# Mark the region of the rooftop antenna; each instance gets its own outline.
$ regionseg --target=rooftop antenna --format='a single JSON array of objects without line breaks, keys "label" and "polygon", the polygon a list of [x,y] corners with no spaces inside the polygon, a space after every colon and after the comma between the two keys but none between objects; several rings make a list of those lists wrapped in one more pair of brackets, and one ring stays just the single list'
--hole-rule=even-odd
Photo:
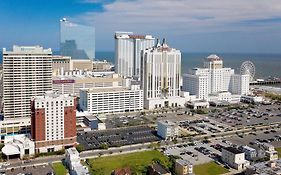
[{"label": "rooftop antenna", "polygon": [[160,43],[158,38],[157,37],[156,43],[156,47],[160,47]]},{"label": "rooftop antenna", "polygon": [[166,39],[164,38],[163,37],[163,41],[162,45],[163,47],[167,47]]}]

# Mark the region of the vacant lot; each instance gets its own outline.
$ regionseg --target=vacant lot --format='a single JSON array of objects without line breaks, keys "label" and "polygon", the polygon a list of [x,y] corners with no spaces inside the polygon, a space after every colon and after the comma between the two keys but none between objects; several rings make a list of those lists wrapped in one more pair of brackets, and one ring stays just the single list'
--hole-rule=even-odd
[{"label": "vacant lot", "polygon": [[169,161],[168,157],[164,156],[161,152],[153,150],[154,151],[146,151],[115,156],[105,157],[87,160],[93,173],[96,175],[110,175],[114,169],[126,167],[130,167],[133,172],[140,174],[145,174],[147,170],[147,167],[153,162],[159,161],[163,165],[167,167],[171,167],[171,163]]},{"label": "vacant lot", "polygon": [[67,171],[63,164],[61,162],[59,163],[53,163],[52,166],[56,175],[66,175],[67,173]]},{"label": "vacant lot", "polygon": [[214,162],[210,162],[210,163],[203,164],[194,166],[194,171],[195,175],[218,175],[223,174],[229,172],[228,170],[223,167],[219,165]]}]

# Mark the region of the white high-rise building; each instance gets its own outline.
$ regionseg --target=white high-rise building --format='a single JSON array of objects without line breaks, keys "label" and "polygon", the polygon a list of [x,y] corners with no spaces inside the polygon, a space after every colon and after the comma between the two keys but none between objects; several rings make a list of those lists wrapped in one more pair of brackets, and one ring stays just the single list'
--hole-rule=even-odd
[{"label": "white high-rise building", "polygon": [[91,88],[93,89],[86,88],[80,89],[80,98],[79,102],[80,106],[83,111],[87,111],[92,114],[109,113],[123,112],[127,112],[138,111],[143,109],[143,91],[141,90],[139,85],[131,85],[131,88],[119,87]]},{"label": "white high-rise building", "polygon": [[166,43],[164,38],[162,45],[158,43],[155,47],[145,50],[143,54],[143,66],[142,71],[143,69],[142,83],[142,87],[144,91],[144,107],[148,109],[158,108],[172,106],[170,107],[175,107],[180,105],[183,106],[184,104],[183,100],[180,96],[180,90],[181,68],[181,51],[169,47]]},{"label": "white high-rise building", "polygon": [[4,101],[4,118],[7,119],[29,117],[29,119],[31,115],[30,104],[31,97],[36,96],[42,96],[47,91],[52,90],[52,53],[51,49],[43,49],[43,47],[37,46],[13,46],[13,51],[7,51],[4,47],[3,52],[3,79]]},{"label": "white high-rise building", "polygon": [[183,91],[188,92],[193,95],[194,95],[198,96],[196,97],[202,100],[207,100],[208,98],[208,84],[209,86],[208,76],[206,75],[198,75],[184,74],[183,77]]},{"label": "white high-rise building", "polygon": [[231,80],[231,92],[234,94],[245,95],[249,94],[249,92],[250,86],[249,88],[250,76],[248,75],[242,75],[234,74],[236,75],[232,75]]},{"label": "white high-rise building", "polygon": [[155,38],[154,38],[150,35],[135,35],[131,32],[116,32],[115,35],[115,67],[116,73],[120,74],[121,76],[128,77],[134,77],[138,79],[140,77],[141,71],[141,51],[154,46],[155,42]]},{"label": "white high-rise building", "polygon": [[[221,98],[221,96],[225,96],[226,92],[229,92],[233,94],[238,95],[244,95],[249,93],[249,75],[238,75],[234,73],[234,69],[228,68],[223,68],[223,60],[216,55],[210,55],[204,60],[204,64],[203,68],[193,68],[191,74],[183,74],[183,86],[182,90],[190,93],[190,95],[196,95],[197,99],[204,100],[209,100],[210,95],[215,96],[213,95],[220,97],[217,99],[225,100],[225,98]],[[226,99],[231,99],[230,97]]]},{"label": "white high-rise building", "polygon": [[55,93],[51,91],[47,91],[43,96],[39,96],[33,97],[30,101],[32,114],[31,117],[31,136],[35,143],[35,148],[37,153],[44,152],[48,152],[57,151],[66,147],[72,146],[76,144],[76,98],[72,96],[65,94],[63,95]]}]

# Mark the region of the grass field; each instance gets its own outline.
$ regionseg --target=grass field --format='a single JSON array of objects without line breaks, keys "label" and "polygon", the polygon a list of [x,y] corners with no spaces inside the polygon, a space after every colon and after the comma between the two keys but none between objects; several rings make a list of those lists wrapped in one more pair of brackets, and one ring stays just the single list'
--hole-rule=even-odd
[{"label": "grass field", "polygon": [[208,163],[199,165],[195,165],[193,170],[194,170],[195,175],[218,175],[223,174],[229,172],[227,169],[219,165],[214,162],[212,162]]},{"label": "grass field", "polygon": [[277,148],[274,149],[278,152],[278,157],[281,158],[281,147]]},{"label": "grass field", "polygon": [[168,157],[164,156],[161,152],[154,150],[150,151],[146,151],[134,153],[126,154],[115,156],[103,157],[99,158],[91,159],[88,160],[89,166],[90,164],[91,172],[95,175],[110,175],[114,169],[126,167],[130,167],[132,171],[136,174],[145,174],[147,170],[147,168],[151,163],[155,161],[159,161],[163,166],[169,167],[172,165],[171,164]]},{"label": "grass field", "polygon": [[53,170],[54,168],[55,175],[66,175],[67,174],[67,170],[61,162],[59,163],[54,163],[52,164]]}]

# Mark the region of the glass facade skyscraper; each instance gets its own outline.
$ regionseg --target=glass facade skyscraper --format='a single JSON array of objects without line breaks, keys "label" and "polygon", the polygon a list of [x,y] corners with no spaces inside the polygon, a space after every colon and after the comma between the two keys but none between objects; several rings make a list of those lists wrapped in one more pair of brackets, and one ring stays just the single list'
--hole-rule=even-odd
[{"label": "glass facade skyscraper", "polygon": [[93,60],[95,57],[95,28],[91,26],[89,26],[73,23],[63,18],[60,22],[60,51],[61,55],[66,56],[71,56],[72,59],[89,59]]}]

